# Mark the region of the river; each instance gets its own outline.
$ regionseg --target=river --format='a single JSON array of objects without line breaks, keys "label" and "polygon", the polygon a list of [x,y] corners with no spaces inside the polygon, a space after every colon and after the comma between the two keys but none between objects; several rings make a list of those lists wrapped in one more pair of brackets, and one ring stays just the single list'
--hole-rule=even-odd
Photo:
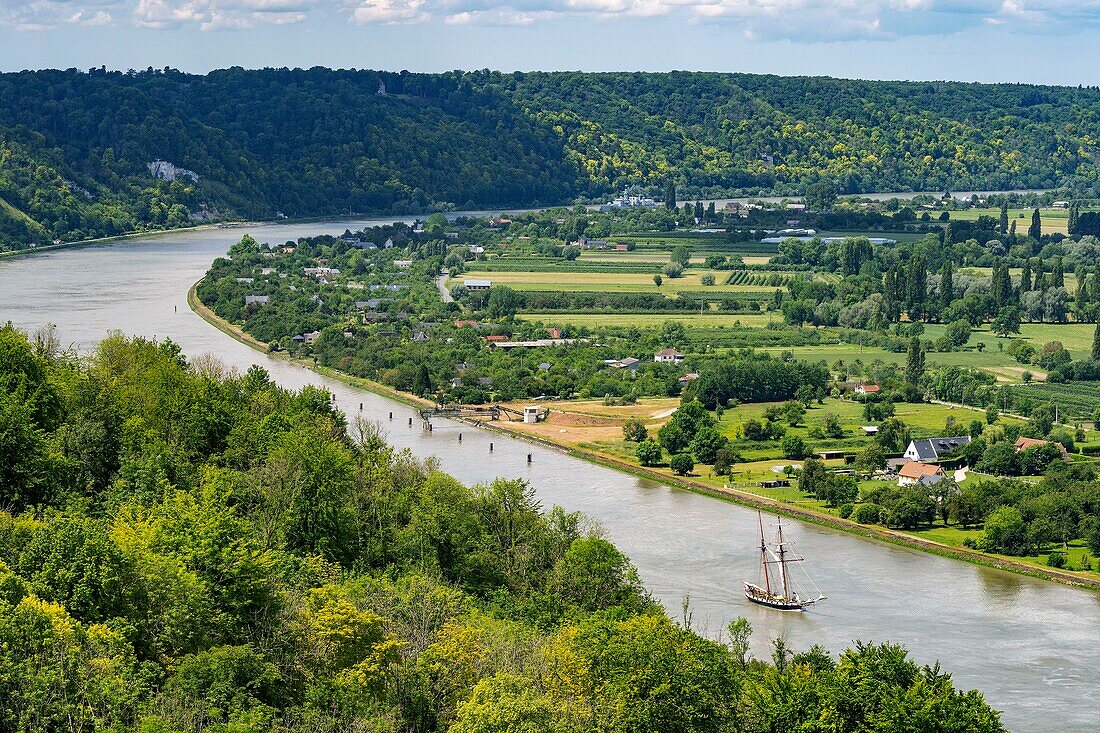
[{"label": "river", "polygon": [[[805,614],[784,613],[752,605],[741,594],[741,579],[754,579],[756,571],[757,517],[755,511],[600,467],[557,451],[466,426],[439,424],[433,432],[423,432],[412,409],[254,351],[218,331],[188,310],[185,292],[245,229],[181,232],[0,261],[0,318],[29,331],[54,322],[63,343],[87,350],[111,330],[151,337],[172,337],[189,356],[210,352],[240,371],[258,362],[281,384],[296,388],[311,382],[327,386],[350,417],[360,412],[383,425],[391,443],[421,456],[436,456],[444,470],[470,484],[500,476],[530,480],[545,506],[559,504],[595,518],[636,565],[647,588],[678,618],[683,596],[690,595],[695,629],[716,635],[732,617],[746,616],[754,627],[754,653],[766,656],[770,639],[783,634],[796,650],[818,642],[835,653],[857,640],[894,641],[908,646],[919,663],[941,662],[962,688],[980,688],[1012,731],[1100,731],[1100,594],[964,563],[792,521],[784,524],[787,536],[809,560],[806,568],[829,599]],[[383,222],[361,221],[262,226],[248,229],[258,240],[276,242]]]}]

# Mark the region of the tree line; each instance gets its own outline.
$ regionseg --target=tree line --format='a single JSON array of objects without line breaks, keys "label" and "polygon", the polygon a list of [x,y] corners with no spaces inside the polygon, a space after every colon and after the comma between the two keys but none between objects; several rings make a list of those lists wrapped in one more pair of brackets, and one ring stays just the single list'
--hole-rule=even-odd
[{"label": "tree line", "polygon": [[0,328],[0,571],[0,727],[36,731],[453,731],[766,731],[824,724],[839,730],[948,730],[1002,731],[998,716],[976,691],[957,691],[947,672],[915,664],[896,644],[859,644],[835,657],[819,646],[797,651],[777,639],[767,660],[749,653],[750,627],[742,618],[716,640],[694,632],[688,619],[675,624],[641,586],[634,568],[591,520],[557,507],[546,510],[523,480],[500,480],[467,488],[426,461],[387,446],[379,428],[359,420],[350,425],[324,389],[284,390],[259,366],[237,374],[210,357],[185,358],[174,343],[112,335],[84,358],[60,349],[48,329],[30,338],[10,326]]}]

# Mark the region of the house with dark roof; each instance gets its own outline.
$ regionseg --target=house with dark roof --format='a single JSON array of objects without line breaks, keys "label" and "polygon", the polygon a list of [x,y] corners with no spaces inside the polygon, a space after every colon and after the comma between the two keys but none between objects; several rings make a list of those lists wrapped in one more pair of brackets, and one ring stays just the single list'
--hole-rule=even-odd
[{"label": "house with dark roof", "polygon": [[907,460],[921,462],[934,462],[939,460],[947,454],[969,444],[972,439],[968,436],[957,436],[953,437],[932,438],[911,441],[903,455]]}]

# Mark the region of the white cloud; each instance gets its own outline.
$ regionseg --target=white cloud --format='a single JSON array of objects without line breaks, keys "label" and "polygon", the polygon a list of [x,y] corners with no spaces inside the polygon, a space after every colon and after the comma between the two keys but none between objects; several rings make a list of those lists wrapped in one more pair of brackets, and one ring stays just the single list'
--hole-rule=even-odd
[{"label": "white cloud", "polygon": [[621,19],[666,16],[697,25],[722,25],[748,38],[787,38],[810,41],[856,38],[884,38],[957,32],[982,25],[1047,31],[1100,27],[1100,0],[506,0],[502,4],[486,0],[0,0],[0,25],[39,30],[64,24],[105,25],[127,20],[140,27],[160,29],[191,27],[207,30],[242,29],[307,22],[322,18],[342,18],[356,24],[398,25],[438,22],[454,25],[492,25],[525,26],[567,18],[585,18],[610,25]]},{"label": "white cloud", "polygon": [[428,3],[424,0],[360,0],[353,3],[351,9],[351,19],[357,24],[404,24],[425,22],[433,16],[428,10]]}]

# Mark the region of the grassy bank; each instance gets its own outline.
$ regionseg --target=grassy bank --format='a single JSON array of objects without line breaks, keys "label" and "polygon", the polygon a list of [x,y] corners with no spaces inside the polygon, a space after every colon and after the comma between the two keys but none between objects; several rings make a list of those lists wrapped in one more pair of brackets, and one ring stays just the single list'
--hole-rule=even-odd
[{"label": "grassy bank", "polygon": [[[984,566],[1077,586],[1100,590],[1100,579],[1082,574],[1038,566],[1019,560],[954,546],[946,543],[883,527],[859,524],[813,508],[779,501],[724,485],[712,485],[690,477],[679,477],[658,470],[642,467],[619,458],[590,449],[574,446],[549,437],[532,434],[511,423],[490,423],[478,421],[479,426],[561,451],[596,464],[660,483],[838,530]],[[356,377],[301,359],[294,359],[284,352],[269,352],[266,345],[216,315],[199,300],[196,290],[201,280],[189,289],[187,299],[189,305],[195,313],[227,335],[250,347],[312,370],[320,374],[414,407],[429,406],[431,402],[371,380]]]}]

